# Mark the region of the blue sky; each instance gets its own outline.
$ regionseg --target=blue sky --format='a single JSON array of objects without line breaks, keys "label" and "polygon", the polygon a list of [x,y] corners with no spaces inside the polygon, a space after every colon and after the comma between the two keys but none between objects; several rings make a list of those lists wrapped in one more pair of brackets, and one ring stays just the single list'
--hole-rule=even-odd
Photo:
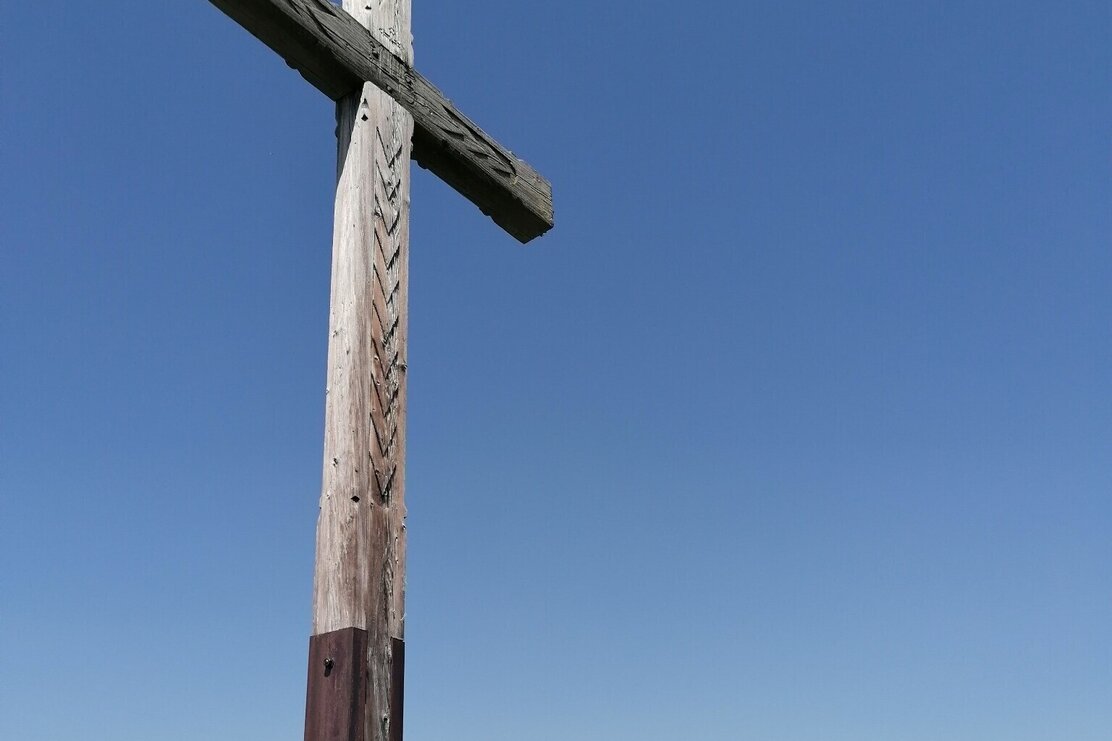
[{"label": "blue sky", "polygon": [[[1104,2],[479,2],[414,2],[417,66],[470,115],[554,182],[557,229],[523,248],[424,170],[414,175],[411,272],[407,737],[413,741],[652,740],[1108,741],[1112,718],[1112,9]],[[53,740],[300,739],[321,444],[334,151],[332,105],[208,2],[103,3],[4,3],[0,20],[0,739]]]}]

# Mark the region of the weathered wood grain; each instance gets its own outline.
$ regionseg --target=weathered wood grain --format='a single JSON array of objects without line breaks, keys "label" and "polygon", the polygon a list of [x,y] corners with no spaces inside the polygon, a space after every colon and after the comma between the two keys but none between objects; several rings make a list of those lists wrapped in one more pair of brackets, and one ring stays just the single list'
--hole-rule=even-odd
[{"label": "weathered wood grain", "polygon": [[[324,456],[313,597],[313,632],[316,636],[353,627],[367,632],[365,713],[359,741],[401,741],[402,658],[405,611],[405,440],[410,164],[413,117],[390,96],[368,82],[337,102],[338,160],[328,352]],[[376,30],[399,58],[408,60],[411,55],[410,0],[344,0],[354,17]]]},{"label": "weathered wood grain", "polygon": [[[523,244],[546,232],[554,225],[551,185],[530,166],[507,150],[456,109],[442,93],[412,68],[406,57],[390,46],[390,39],[366,30],[354,17],[324,0],[209,0],[277,53],[317,88],[336,101],[371,82],[403,106],[414,118],[413,158],[466,197]],[[404,46],[411,46],[411,38],[405,38]]]}]

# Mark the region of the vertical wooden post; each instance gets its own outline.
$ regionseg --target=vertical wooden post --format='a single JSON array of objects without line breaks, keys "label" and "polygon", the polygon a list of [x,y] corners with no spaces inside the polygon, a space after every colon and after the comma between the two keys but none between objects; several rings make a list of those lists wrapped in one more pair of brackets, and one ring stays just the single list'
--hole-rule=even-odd
[{"label": "vertical wooden post", "polygon": [[[404,490],[410,165],[413,118],[391,98],[368,82],[361,91],[337,102],[338,180],[336,191],[325,420],[324,465],[318,525],[305,741],[400,741],[402,729],[406,547]],[[343,7],[397,55],[412,64],[410,0],[343,0]]]}]

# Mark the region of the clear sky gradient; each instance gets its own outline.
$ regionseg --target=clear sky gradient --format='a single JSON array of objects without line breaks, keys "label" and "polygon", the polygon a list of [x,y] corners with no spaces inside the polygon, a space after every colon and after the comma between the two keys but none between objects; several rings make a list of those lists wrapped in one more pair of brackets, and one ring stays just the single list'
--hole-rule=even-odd
[{"label": "clear sky gradient", "polygon": [[[1109,741],[1112,725],[1112,6],[1108,2],[558,2],[414,0],[417,66],[483,126],[554,182],[557,229],[523,248],[427,172],[415,171],[412,204],[407,741]],[[334,149],[332,104],[206,1],[0,4],[0,738],[13,741],[295,741],[301,738],[314,533],[320,478]]]}]

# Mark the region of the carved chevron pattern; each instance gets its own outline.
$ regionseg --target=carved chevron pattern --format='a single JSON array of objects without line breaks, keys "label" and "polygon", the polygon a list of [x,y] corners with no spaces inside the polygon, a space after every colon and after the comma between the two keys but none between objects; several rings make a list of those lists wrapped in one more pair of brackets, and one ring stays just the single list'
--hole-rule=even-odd
[{"label": "carved chevron pattern", "polygon": [[[373,462],[375,482],[381,503],[389,502],[400,466],[405,464],[400,459],[399,421],[404,412],[401,406],[405,367],[400,348],[403,344],[401,315],[403,299],[404,237],[400,232],[403,204],[401,200],[403,143],[398,126],[400,108],[392,100],[388,105],[398,110],[385,117],[376,129],[373,151],[377,176],[374,186],[372,245],[373,254],[372,299],[373,317],[372,344],[375,357],[374,372],[375,397],[374,430],[375,453]],[[368,101],[363,99],[362,106],[368,106]]]}]

